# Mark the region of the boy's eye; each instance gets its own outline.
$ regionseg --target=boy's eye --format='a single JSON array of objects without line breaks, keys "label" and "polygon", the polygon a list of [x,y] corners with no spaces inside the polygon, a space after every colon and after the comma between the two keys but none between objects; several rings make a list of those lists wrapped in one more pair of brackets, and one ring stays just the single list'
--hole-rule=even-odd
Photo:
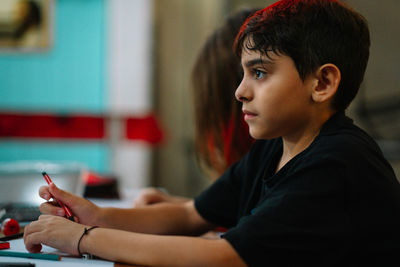
[{"label": "boy's eye", "polygon": [[243,78],[244,74],[244,71],[241,67],[239,70],[238,68],[238,73],[241,78]]},{"label": "boy's eye", "polygon": [[266,72],[256,69],[255,68],[254,73],[255,79],[259,80],[263,78],[264,78],[264,77],[266,73]]}]

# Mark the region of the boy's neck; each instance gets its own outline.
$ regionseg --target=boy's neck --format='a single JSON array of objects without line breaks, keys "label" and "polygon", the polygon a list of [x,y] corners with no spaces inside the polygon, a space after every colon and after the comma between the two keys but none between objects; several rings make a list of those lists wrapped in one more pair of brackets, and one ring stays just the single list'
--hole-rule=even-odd
[{"label": "boy's neck", "polygon": [[329,112],[324,114],[325,115],[315,117],[315,119],[311,120],[305,125],[304,130],[292,135],[288,136],[282,136],[283,144],[283,152],[280,160],[277,167],[276,172],[277,172],[284,166],[293,158],[300,153],[310,146],[311,144],[319,134],[322,127],[329,119],[334,113]]}]

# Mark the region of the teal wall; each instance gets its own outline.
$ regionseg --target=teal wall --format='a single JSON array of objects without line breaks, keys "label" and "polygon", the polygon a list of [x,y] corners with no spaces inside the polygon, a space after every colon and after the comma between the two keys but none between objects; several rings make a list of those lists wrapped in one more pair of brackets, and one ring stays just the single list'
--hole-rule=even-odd
[{"label": "teal wall", "polygon": [[[106,24],[106,0],[57,0],[54,6],[54,41],[52,46],[48,51],[28,53],[16,53],[0,54],[0,110],[76,113],[80,112],[91,113],[103,113],[106,109],[107,104],[106,93],[106,44],[105,40]],[[109,171],[109,150],[105,143],[93,142],[88,143],[78,142],[31,141],[14,139],[12,140],[0,139],[0,161],[23,160],[72,160],[84,162],[92,169],[98,171]]]},{"label": "teal wall", "polygon": [[99,172],[108,172],[108,158],[109,152],[107,147],[103,144],[94,142],[92,143],[66,142],[53,142],[11,141],[0,143],[0,162],[8,162],[26,160],[41,160],[59,162],[77,162],[85,164],[92,170]]}]

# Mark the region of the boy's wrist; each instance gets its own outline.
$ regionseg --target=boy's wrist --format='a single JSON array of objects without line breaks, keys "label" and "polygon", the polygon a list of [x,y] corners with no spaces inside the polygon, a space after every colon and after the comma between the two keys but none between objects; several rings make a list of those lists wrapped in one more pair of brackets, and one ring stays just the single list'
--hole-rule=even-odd
[{"label": "boy's wrist", "polygon": [[94,219],[91,221],[91,225],[96,225],[104,227],[108,227],[107,222],[106,224],[107,218],[107,208],[97,207],[97,209],[95,213]]},{"label": "boy's wrist", "polygon": [[92,231],[97,228],[99,227],[97,226],[85,226],[78,240],[77,245],[77,249],[78,255],[83,256],[83,254],[87,254],[91,253],[89,249],[91,247],[90,244],[90,239],[93,238],[93,234]]}]

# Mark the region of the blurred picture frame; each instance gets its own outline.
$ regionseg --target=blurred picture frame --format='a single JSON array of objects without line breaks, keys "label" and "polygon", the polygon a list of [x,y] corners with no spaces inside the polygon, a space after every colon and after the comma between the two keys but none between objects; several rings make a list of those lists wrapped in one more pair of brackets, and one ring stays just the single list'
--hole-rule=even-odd
[{"label": "blurred picture frame", "polygon": [[53,40],[53,22],[54,0],[1,0],[0,9],[0,53],[27,52],[40,52],[45,51],[51,48]]}]

